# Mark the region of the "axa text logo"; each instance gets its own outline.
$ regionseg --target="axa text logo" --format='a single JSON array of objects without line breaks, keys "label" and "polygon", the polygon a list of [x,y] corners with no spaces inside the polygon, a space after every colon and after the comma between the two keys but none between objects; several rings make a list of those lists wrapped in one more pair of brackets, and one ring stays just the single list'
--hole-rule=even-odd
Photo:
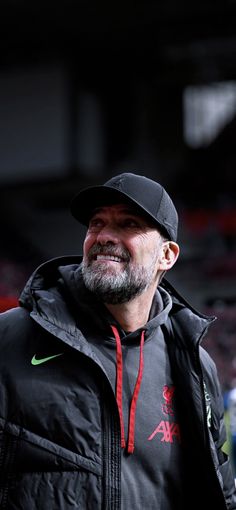
[{"label": "axa text logo", "polygon": [[[176,442],[181,443],[181,439],[180,430],[179,424],[174,421],[161,420],[155,429],[148,438],[150,442],[157,434],[161,434],[161,442],[171,443]],[[174,409],[174,404],[175,386],[171,386],[165,385],[162,391],[163,401],[161,405],[161,409],[163,414],[173,419],[175,414]]]},{"label": "axa text logo", "polygon": [[163,442],[174,443],[174,439],[175,437],[180,444],[181,441],[179,425],[176,423],[171,423],[167,421],[162,420],[158,425],[154,431],[148,438],[148,440],[152,440],[156,435],[156,434],[160,434],[162,435],[161,440]]}]

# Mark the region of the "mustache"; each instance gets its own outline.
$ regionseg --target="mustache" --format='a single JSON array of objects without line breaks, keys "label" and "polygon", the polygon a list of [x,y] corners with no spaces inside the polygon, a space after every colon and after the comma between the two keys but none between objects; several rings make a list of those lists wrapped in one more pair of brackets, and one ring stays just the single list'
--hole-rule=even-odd
[{"label": "mustache", "polygon": [[102,254],[103,255],[110,255],[115,256],[121,258],[124,262],[128,262],[131,259],[129,251],[125,248],[116,246],[112,243],[107,243],[106,245],[102,245],[98,243],[97,243],[92,246],[87,255],[89,262],[93,260],[95,256]]}]

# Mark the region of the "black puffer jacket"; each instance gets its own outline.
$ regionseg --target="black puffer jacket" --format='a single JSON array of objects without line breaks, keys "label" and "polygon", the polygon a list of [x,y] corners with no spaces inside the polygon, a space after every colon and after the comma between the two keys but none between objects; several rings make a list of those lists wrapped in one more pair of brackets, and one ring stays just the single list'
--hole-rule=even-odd
[{"label": "black puffer jacket", "polygon": [[[77,270],[80,259],[76,257],[66,257],[51,261],[41,266],[33,275],[21,296],[21,307],[2,314],[0,320],[0,510],[119,510],[121,502],[120,489],[120,420],[115,397],[103,367],[78,327],[75,307],[63,286],[60,266],[69,265],[72,273]],[[196,312],[180,298],[167,282],[162,282],[172,297],[173,303],[169,324],[165,325],[165,334],[172,366],[182,399],[183,426],[193,462],[189,479],[189,510],[195,509],[236,510],[236,500],[233,494],[233,482],[229,462],[221,450],[225,437],[221,392],[218,383],[214,364],[199,344],[211,320]],[[211,405],[211,423],[207,423],[207,404]]]}]

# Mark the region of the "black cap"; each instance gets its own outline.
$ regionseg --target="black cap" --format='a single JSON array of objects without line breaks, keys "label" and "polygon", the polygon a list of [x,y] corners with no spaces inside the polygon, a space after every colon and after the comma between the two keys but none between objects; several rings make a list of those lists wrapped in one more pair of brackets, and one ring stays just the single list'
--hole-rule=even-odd
[{"label": "black cap", "polygon": [[178,219],[178,215],[175,207],[170,197],[163,187],[158,183],[144,176],[131,173],[123,173],[110,179],[102,185],[88,187],[80,191],[73,199],[71,205],[71,213],[82,225],[87,225],[95,208],[116,203],[128,203],[136,207],[143,214],[148,215],[167,236],[170,240],[177,241]]}]

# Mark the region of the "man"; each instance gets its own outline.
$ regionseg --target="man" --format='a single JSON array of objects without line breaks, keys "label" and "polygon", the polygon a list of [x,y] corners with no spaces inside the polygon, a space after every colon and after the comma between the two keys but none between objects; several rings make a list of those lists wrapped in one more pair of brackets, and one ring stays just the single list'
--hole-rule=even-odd
[{"label": "man", "polygon": [[212,320],[197,312],[181,298],[163,277],[178,259],[177,229],[178,217],[173,202],[161,185],[143,176],[127,173],[112,178],[103,185],[83,189],[72,201],[71,210],[76,219],[88,226],[82,261],[79,257],[66,257],[49,261],[36,270],[21,295],[20,307],[1,315],[0,397],[1,401],[0,508],[10,510],[127,510],[136,509],[165,510],[236,510],[236,500],[230,462],[222,450],[225,439],[222,398],[214,363],[199,344]]}]

